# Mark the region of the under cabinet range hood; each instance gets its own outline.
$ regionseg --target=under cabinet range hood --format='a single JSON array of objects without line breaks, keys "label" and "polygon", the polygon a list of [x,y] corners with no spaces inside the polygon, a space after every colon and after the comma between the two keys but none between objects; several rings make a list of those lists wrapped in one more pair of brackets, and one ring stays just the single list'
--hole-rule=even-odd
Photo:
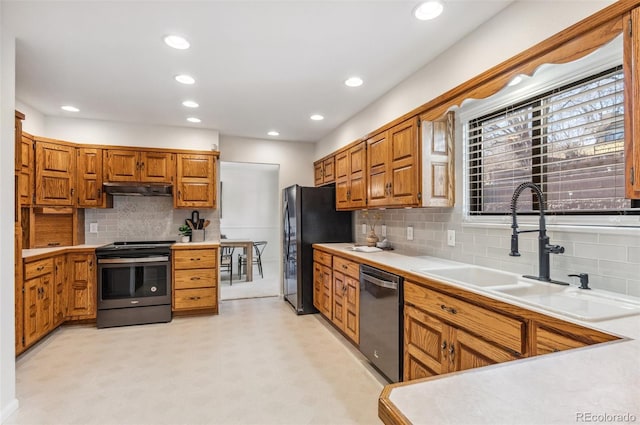
[{"label": "under cabinet range hood", "polygon": [[133,182],[111,182],[109,183],[104,183],[104,192],[111,195],[126,196],[172,196],[172,185],[170,184],[139,183]]}]

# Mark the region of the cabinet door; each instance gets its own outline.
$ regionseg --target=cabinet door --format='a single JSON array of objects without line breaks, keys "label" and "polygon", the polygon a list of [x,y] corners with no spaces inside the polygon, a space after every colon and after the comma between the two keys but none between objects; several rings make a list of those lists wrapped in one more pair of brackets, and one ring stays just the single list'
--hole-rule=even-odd
[{"label": "cabinet door", "polygon": [[38,304],[38,326],[39,338],[53,328],[54,307],[53,302],[54,295],[53,292],[54,288],[53,281],[53,273],[49,273],[40,277],[40,298]]},{"label": "cabinet door", "polygon": [[34,142],[32,136],[22,132],[21,141],[19,147],[21,151],[20,158],[20,165],[18,185],[19,197],[20,206],[27,206],[31,205],[33,201],[34,185]]},{"label": "cabinet door", "polygon": [[362,142],[349,149],[348,154],[349,159],[348,163],[349,169],[348,173],[349,177],[349,207],[353,209],[362,208],[367,206],[367,175],[366,171],[367,159],[367,146],[365,142]]},{"label": "cabinet door", "polygon": [[422,168],[423,177],[422,198],[422,205],[428,207],[453,207],[455,200],[454,148],[454,112],[448,112],[443,118],[433,121],[424,120],[421,122],[422,156],[423,161]]},{"label": "cabinet door", "polygon": [[338,153],[335,157],[335,167],[336,197],[336,209],[349,209],[349,152],[346,150]]},{"label": "cabinet door", "polygon": [[345,330],[346,310],[346,299],[347,285],[344,274],[335,270],[333,272],[333,286],[332,309],[332,320],[337,327],[342,330]]},{"label": "cabinet door", "polygon": [[624,55],[625,91],[624,95],[625,125],[625,196],[631,199],[640,199],[640,71],[640,8],[636,8],[631,11],[628,19],[624,19]]},{"label": "cabinet door", "polygon": [[46,206],[69,206],[74,205],[75,165],[75,148],[68,146],[48,142],[44,142],[36,140],[35,158],[36,170],[35,176],[36,184],[36,204]]},{"label": "cabinet door", "polygon": [[68,254],[67,271],[69,280],[67,308],[68,314],[71,318],[87,319],[96,317],[96,298],[97,294],[96,283],[95,259],[93,254]]},{"label": "cabinet door", "polygon": [[23,275],[22,248],[22,229],[19,223],[16,223],[14,229],[14,242],[15,264],[15,271],[14,273],[15,281],[15,341],[16,355],[22,352],[23,348],[24,326],[25,317],[24,316],[24,294],[23,290],[24,286]]},{"label": "cabinet door", "polygon": [[65,288],[66,288],[66,255],[60,255],[54,258],[54,265],[53,312],[53,327],[56,327],[65,321],[66,314],[66,308],[67,296]]},{"label": "cabinet door", "polygon": [[332,270],[329,266],[321,265],[322,281],[322,286],[321,290],[322,292],[321,301],[322,299],[320,310],[327,318],[332,318],[333,286],[333,275]]},{"label": "cabinet door", "polygon": [[77,148],[77,186],[78,190],[77,203],[77,207],[88,208],[95,208],[104,206],[106,197],[103,193],[102,187],[103,181],[102,175],[103,173],[103,156],[102,149],[96,148],[86,148]]},{"label": "cabinet door", "polygon": [[345,313],[344,330],[345,334],[357,344],[359,344],[359,297],[360,287],[359,280],[349,276],[345,276],[346,291],[345,296]]},{"label": "cabinet door", "polygon": [[331,156],[333,157],[328,158],[323,161],[323,183],[326,184],[331,183],[335,181],[335,168],[334,170],[335,162],[335,157]]},{"label": "cabinet door", "polygon": [[140,157],[140,180],[144,182],[153,182],[168,183],[173,182],[175,155],[170,153],[143,151]]},{"label": "cabinet door", "polygon": [[415,206],[419,205],[418,199],[420,171],[420,163],[418,159],[419,146],[417,134],[417,118],[412,118],[391,128],[388,132],[389,155],[388,176],[388,181],[389,187],[388,194],[389,198],[387,204],[391,206]]},{"label": "cabinet door", "polygon": [[322,185],[324,181],[323,176],[323,165],[322,161],[318,161],[314,163],[314,185],[316,186],[320,186]]},{"label": "cabinet door", "polygon": [[214,155],[197,154],[178,154],[177,163],[177,192],[174,198],[174,205],[176,208],[187,207],[216,208],[216,200],[215,196],[216,192],[215,159]]},{"label": "cabinet door", "polygon": [[108,182],[117,182],[124,181],[126,182],[139,181],[140,158],[137,151],[127,150],[108,149],[104,151],[104,179]]},{"label": "cabinet door", "polygon": [[470,334],[461,329],[451,328],[450,339],[449,345],[454,347],[448,351],[448,360],[449,364],[448,371],[458,371],[485,366],[515,360],[519,357],[504,349],[498,347],[480,338]]},{"label": "cabinet door", "polygon": [[16,110],[15,112],[14,131],[14,138],[15,136],[14,145],[15,150],[14,153],[15,165],[14,170],[16,173],[20,171],[22,162],[21,154],[21,150],[22,126],[22,121],[25,117],[23,114]]},{"label": "cabinet door", "polygon": [[39,312],[40,282],[41,278],[38,277],[24,282],[24,345],[28,346],[34,342],[39,338],[38,319]]},{"label": "cabinet door", "polygon": [[447,350],[449,349],[448,328],[444,323],[414,307],[405,304],[404,311],[404,367],[403,380],[408,381],[438,375],[446,371],[447,361]]},{"label": "cabinet door", "polygon": [[316,309],[323,313],[321,306],[323,302],[323,297],[324,295],[322,289],[322,268],[321,270],[322,265],[314,261],[313,289],[313,304]]},{"label": "cabinet door", "polygon": [[388,175],[389,157],[389,141],[387,136],[388,132],[383,132],[367,140],[367,159],[368,181],[368,207],[386,206],[389,194],[389,179]]}]

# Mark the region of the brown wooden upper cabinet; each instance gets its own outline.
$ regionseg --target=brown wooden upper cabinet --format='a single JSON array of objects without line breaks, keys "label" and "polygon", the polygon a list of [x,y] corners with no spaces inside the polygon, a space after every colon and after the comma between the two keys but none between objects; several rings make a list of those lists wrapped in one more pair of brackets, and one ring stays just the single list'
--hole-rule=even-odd
[{"label": "brown wooden upper cabinet", "polygon": [[366,166],[367,160],[367,143],[363,141],[339,152],[335,155],[336,209],[341,210],[349,210],[361,208],[365,208],[367,204]]},{"label": "brown wooden upper cabinet", "polygon": [[35,204],[41,206],[70,206],[74,205],[75,189],[75,147],[49,141],[45,141],[35,138],[35,162],[36,166],[35,175]]},{"label": "brown wooden upper cabinet", "polygon": [[216,174],[215,170],[216,156],[207,154],[177,154],[177,178],[174,195],[174,208],[216,208]]},{"label": "brown wooden upper cabinet", "polygon": [[173,181],[174,159],[174,154],[166,152],[145,151],[118,149],[108,149],[104,151],[104,179],[108,182],[131,182],[170,183]]},{"label": "brown wooden upper cabinet", "polygon": [[103,149],[99,148],[83,147],[77,147],[76,167],[77,173],[77,186],[78,190],[77,199],[77,206],[81,208],[103,208],[112,206],[112,197],[104,193],[103,188]]},{"label": "brown wooden upper cabinet", "polygon": [[625,27],[624,32],[624,58],[625,86],[624,100],[625,116],[625,166],[626,172],[625,197],[632,199],[640,199],[640,140],[637,140],[640,136],[640,66],[638,62],[640,58],[640,7],[630,11],[628,19],[623,19]]},{"label": "brown wooden upper cabinet", "polygon": [[454,144],[454,112],[449,112],[442,117],[435,120],[421,119],[422,177],[422,196],[421,205],[425,207],[454,207],[455,197]]},{"label": "brown wooden upper cabinet", "polygon": [[21,142],[19,146],[20,152],[16,151],[16,157],[19,157],[20,163],[19,177],[17,187],[20,206],[28,206],[32,205],[34,194],[34,140],[32,135],[23,132],[21,135]]},{"label": "brown wooden upper cabinet", "polygon": [[314,163],[314,180],[315,186],[320,186],[331,183],[335,182],[335,158],[333,155],[329,157],[319,160]]},{"label": "brown wooden upper cabinet", "polygon": [[368,182],[368,207],[404,207],[420,205],[420,170],[418,129],[418,119],[413,117],[393,127],[372,137],[367,140],[367,167],[369,175]]}]

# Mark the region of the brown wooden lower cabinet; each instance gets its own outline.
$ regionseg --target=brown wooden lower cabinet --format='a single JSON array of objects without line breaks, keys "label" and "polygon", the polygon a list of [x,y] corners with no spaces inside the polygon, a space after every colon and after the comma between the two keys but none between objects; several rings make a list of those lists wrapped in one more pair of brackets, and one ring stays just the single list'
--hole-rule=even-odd
[{"label": "brown wooden lower cabinet", "polygon": [[195,248],[179,246],[174,248],[172,256],[173,266],[173,286],[172,311],[180,313],[190,313],[209,312],[218,313],[218,266],[218,247],[203,248],[199,246]]},{"label": "brown wooden lower cabinet", "polygon": [[333,280],[332,271],[330,267],[314,261],[314,306],[325,316],[330,318],[332,313],[332,282]]},{"label": "brown wooden lower cabinet", "polygon": [[23,325],[23,335],[20,336],[24,347],[28,347],[50,331],[53,321],[53,260],[49,258],[24,264]]},{"label": "brown wooden lower cabinet", "polygon": [[67,304],[67,264],[67,254],[59,255],[53,258],[54,266],[54,275],[53,287],[54,293],[53,304],[53,327],[56,327],[61,324],[66,320]]},{"label": "brown wooden lower cabinet", "polygon": [[68,281],[67,316],[68,320],[80,320],[95,319],[97,311],[97,300],[96,265],[95,254],[79,254],[68,254],[67,265]]},{"label": "brown wooden lower cabinet", "polygon": [[596,330],[583,327],[556,319],[550,318],[543,318],[531,322],[531,355],[540,355],[577,348],[618,339],[617,337]]}]

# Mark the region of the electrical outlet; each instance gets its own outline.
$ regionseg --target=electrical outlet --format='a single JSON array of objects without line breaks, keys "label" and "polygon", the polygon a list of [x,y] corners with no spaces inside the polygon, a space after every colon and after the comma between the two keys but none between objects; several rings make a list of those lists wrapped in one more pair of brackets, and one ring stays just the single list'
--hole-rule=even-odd
[{"label": "electrical outlet", "polygon": [[387,229],[385,224],[382,224],[381,227],[381,236],[386,237],[387,235]]},{"label": "electrical outlet", "polygon": [[89,233],[98,233],[98,223],[90,223]]},{"label": "electrical outlet", "polygon": [[362,226],[362,234],[365,235],[367,234],[367,225],[363,223]]},{"label": "electrical outlet", "polygon": [[411,240],[410,241],[414,239],[413,226],[408,226],[407,229],[407,240]]},{"label": "electrical outlet", "polygon": [[455,231],[453,230],[448,230],[447,233],[447,244],[452,247],[455,246]]}]

